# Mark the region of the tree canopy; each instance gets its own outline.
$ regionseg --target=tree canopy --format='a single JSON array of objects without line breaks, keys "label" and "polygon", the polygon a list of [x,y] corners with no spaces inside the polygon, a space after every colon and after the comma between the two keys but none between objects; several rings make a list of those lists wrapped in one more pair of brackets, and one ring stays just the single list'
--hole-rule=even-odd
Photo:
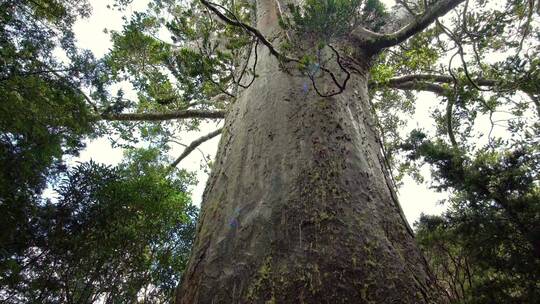
[{"label": "tree canopy", "polygon": [[[123,162],[114,168],[91,162],[67,168],[66,157],[75,156],[85,147],[84,140],[102,134],[96,123],[96,100],[107,95],[105,87],[107,66],[88,51],[78,49],[72,27],[76,19],[90,16],[90,5],[84,1],[8,1],[0,2],[0,148],[0,210],[2,217],[0,228],[0,299],[4,303],[87,303],[99,300],[109,303],[147,297],[149,302],[164,302],[170,299],[185,265],[191,244],[198,210],[192,205],[188,188],[193,182],[191,175],[168,166],[169,161],[155,149],[130,151]],[[43,194],[46,187],[55,190],[53,197]]]},{"label": "tree canopy", "polygon": [[35,211],[29,219],[32,231],[32,238],[21,244],[25,251],[8,257],[3,253],[0,281],[4,287],[1,294],[3,303],[93,303],[99,301],[106,303],[128,302],[165,303],[170,299],[186,264],[194,234],[198,209],[192,205],[187,187],[194,182],[191,176],[182,171],[170,172],[169,166],[159,159],[158,150],[130,150],[124,162],[115,167],[106,166],[92,162],[82,163],[68,170],[67,174],[59,180],[56,189],[57,196],[34,206]]}]

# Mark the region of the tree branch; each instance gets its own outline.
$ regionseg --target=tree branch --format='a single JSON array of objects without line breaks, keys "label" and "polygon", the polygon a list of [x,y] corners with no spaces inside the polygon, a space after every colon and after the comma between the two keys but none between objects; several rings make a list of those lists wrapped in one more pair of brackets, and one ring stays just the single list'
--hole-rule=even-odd
[{"label": "tree branch", "polygon": [[389,83],[384,86],[397,89],[406,90],[427,91],[432,92],[439,95],[444,95],[449,91],[442,86],[438,84],[433,83],[424,81],[407,81],[409,82]]},{"label": "tree branch", "polygon": [[[227,24],[242,28],[268,48],[269,52],[279,60],[283,62],[292,62],[301,64],[301,59],[289,57],[284,54],[279,52],[272,44],[257,28],[242,22],[230,11],[222,5],[204,0],[200,0],[201,3],[218,16],[218,18]],[[340,57],[335,48],[328,44],[328,45],[336,55],[340,69],[346,73],[346,78],[341,85],[332,71],[320,65],[319,69],[330,75],[334,83],[337,85],[338,89],[336,92],[333,91],[327,94],[324,94],[319,91],[315,85],[314,79],[308,75],[312,82],[315,90],[318,95],[322,97],[331,97],[342,93],[343,92],[350,77],[350,73],[346,70],[340,61]],[[221,8],[227,13],[231,15],[232,17],[225,16],[227,15],[220,11]]]},{"label": "tree branch", "polygon": [[[364,41],[365,46],[372,50],[376,51],[399,44],[414,35],[424,30],[425,29],[438,18],[444,15],[465,0],[439,0],[426,10],[423,14],[407,25],[395,32],[387,34],[383,34],[371,32],[368,33],[367,37]],[[361,34],[366,34],[365,31],[360,31]]]},{"label": "tree branch", "polygon": [[[414,75],[408,75],[391,78],[386,83],[370,83],[370,89],[373,89],[379,86],[407,90],[429,91],[441,95],[447,94],[448,90],[439,84],[454,84],[454,78],[448,75],[426,74],[416,74]],[[477,85],[493,87],[497,85],[497,81],[483,78],[477,78],[473,80]]]},{"label": "tree branch", "polygon": [[197,118],[204,119],[206,118],[211,119],[224,119],[226,112],[224,111],[196,110],[185,110],[181,111],[168,112],[146,113],[130,113],[108,114],[102,114],[99,118],[100,120],[113,121],[160,121],[178,119],[193,119]]},{"label": "tree branch", "polygon": [[[454,81],[453,77],[449,75],[427,74],[416,74],[412,75],[408,75],[391,78],[389,81],[390,83],[397,84],[405,82],[416,81],[430,81],[440,83],[445,83],[452,84]],[[498,83],[494,80],[487,79],[481,78],[475,78],[474,82],[482,86],[494,86]]]},{"label": "tree branch", "polygon": [[197,139],[187,146],[180,156],[172,163],[171,163],[170,167],[173,168],[175,167],[185,158],[200,145],[205,142],[213,138],[222,133],[222,128],[220,128]]},{"label": "tree branch", "polygon": [[228,17],[217,8],[216,5],[223,9],[227,10],[221,5],[204,0],[200,0],[201,3],[214,13],[224,22],[230,25],[239,27],[243,28],[254,36],[269,49],[270,53],[277,58],[282,60],[289,61],[297,62],[298,60],[288,57],[282,54],[274,47],[270,41],[269,42],[260,31],[254,27],[240,21],[231,13],[234,19],[234,20]]},{"label": "tree branch", "polygon": [[446,111],[446,116],[445,114],[446,120],[447,132],[451,143],[453,148],[457,150],[459,146],[458,145],[453,129],[453,120],[452,122],[453,115],[453,111],[454,99],[452,98],[448,98],[447,102]]}]

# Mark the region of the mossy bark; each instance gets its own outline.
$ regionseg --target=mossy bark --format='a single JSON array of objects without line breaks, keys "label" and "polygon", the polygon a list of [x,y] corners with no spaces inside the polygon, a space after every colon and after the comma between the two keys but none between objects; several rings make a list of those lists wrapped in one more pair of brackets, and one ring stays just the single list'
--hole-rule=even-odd
[{"label": "mossy bark", "polygon": [[[177,294],[177,303],[187,304],[204,303],[442,303],[434,280],[423,257],[417,247],[388,183],[367,92],[368,75],[367,62],[352,77],[343,93],[330,98],[319,97],[314,91],[308,78],[288,73],[279,66],[277,60],[261,47],[257,71],[258,77],[252,86],[241,93],[227,116],[214,167],[205,191],[197,235],[189,265]],[[330,90],[336,87],[332,82],[324,82],[319,89]],[[261,17],[259,23],[270,22]]]}]

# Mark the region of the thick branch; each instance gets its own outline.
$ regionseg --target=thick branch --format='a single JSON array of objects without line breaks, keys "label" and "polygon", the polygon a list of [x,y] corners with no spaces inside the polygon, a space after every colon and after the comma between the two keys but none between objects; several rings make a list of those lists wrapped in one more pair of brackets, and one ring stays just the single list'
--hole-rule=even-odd
[{"label": "thick branch", "polygon": [[197,118],[204,119],[206,118],[211,119],[221,119],[225,117],[225,111],[196,110],[185,110],[181,111],[154,113],[130,113],[108,114],[104,114],[99,117],[101,120],[114,121],[160,121],[178,119],[193,119]]},{"label": "thick branch", "polygon": [[[417,74],[415,75],[408,75],[391,78],[386,83],[370,83],[370,88],[374,88],[380,86],[406,90],[430,91],[443,96],[448,90],[439,84],[453,84],[454,80],[452,76],[447,75],[427,74]],[[493,87],[497,85],[497,81],[493,80],[481,78],[476,78],[474,81],[477,85]]]},{"label": "thick branch", "polygon": [[176,167],[181,161],[185,158],[200,145],[205,142],[213,138],[218,135],[222,133],[222,128],[220,128],[197,139],[187,146],[183,152],[170,166],[172,168]]},{"label": "thick branch", "polygon": [[[406,82],[417,81],[428,81],[440,83],[445,83],[452,84],[454,81],[453,77],[449,75],[425,74],[416,74],[412,75],[408,75],[391,78],[388,83],[394,84],[398,84]],[[477,78],[473,80],[477,84],[483,86],[494,86],[498,83],[494,80],[492,80],[481,78]]]},{"label": "thick branch", "polygon": [[370,32],[365,43],[367,47],[373,50],[378,50],[400,44],[402,42],[427,28],[432,23],[438,18],[444,15],[465,0],[439,0],[431,6],[426,9],[425,13],[420,16],[410,23],[397,31],[389,34],[382,34]]},{"label": "thick branch", "polygon": [[404,90],[427,91],[440,95],[445,95],[448,90],[442,86],[438,84],[433,83],[424,81],[409,81],[407,82],[389,83],[385,86],[387,87]]}]

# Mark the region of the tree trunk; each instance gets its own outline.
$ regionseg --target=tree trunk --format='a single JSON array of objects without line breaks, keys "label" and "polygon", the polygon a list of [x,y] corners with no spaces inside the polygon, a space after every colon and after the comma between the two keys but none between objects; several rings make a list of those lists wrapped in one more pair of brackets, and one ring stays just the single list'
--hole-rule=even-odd
[{"label": "tree trunk", "polygon": [[[205,191],[196,239],[189,264],[175,301],[183,304],[210,303],[440,303],[435,282],[422,255],[419,251],[387,179],[367,92],[369,59],[352,77],[343,93],[330,98],[319,97],[314,91],[309,78],[287,73],[281,69],[275,57],[270,55],[265,47],[261,46],[257,71],[258,77],[252,86],[242,92],[227,116],[214,167]],[[265,29],[267,35],[272,34],[276,14],[270,9],[259,11],[258,28]],[[323,79],[318,81],[321,90],[334,90],[336,85]]]}]

